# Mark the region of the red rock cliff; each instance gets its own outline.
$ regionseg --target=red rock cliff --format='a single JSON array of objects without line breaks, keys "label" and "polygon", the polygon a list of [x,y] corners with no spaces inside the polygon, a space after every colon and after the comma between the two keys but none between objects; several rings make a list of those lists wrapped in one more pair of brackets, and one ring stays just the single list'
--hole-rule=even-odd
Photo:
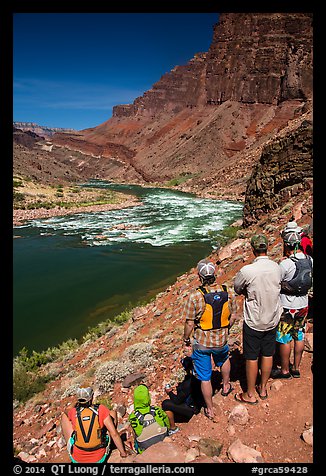
[{"label": "red rock cliff", "polygon": [[228,100],[246,103],[257,103],[278,104],[282,101],[290,99],[312,99],[312,15],[308,13],[221,13],[219,23],[214,26],[213,41],[207,54],[197,54],[187,65],[175,67],[171,72],[166,74],[148,91],[143,96],[136,99],[132,105],[114,106],[113,116],[117,117],[144,114],[155,114],[165,111],[179,112],[182,108],[208,104],[220,104]]}]

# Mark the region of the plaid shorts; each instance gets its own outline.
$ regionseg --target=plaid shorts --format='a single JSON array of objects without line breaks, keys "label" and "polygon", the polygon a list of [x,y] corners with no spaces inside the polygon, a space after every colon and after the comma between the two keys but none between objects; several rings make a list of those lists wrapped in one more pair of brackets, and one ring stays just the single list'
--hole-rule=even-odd
[{"label": "plaid shorts", "polygon": [[298,341],[302,341],[304,338],[305,326],[308,313],[308,306],[300,309],[290,309],[284,308],[277,330],[276,336],[276,340],[278,343],[285,344],[289,343],[293,340]]}]

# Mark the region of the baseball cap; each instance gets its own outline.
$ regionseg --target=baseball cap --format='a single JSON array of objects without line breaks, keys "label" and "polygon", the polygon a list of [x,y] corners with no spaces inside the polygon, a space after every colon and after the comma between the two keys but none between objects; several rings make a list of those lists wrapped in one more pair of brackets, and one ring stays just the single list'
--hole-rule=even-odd
[{"label": "baseball cap", "polygon": [[93,389],[90,387],[86,387],[88,388],[78,388],[76,392],[77,398],[80,403],[85,403],[91,400],[93,396]]},{"label": "baseball cap", "polygon": [[291,221],[286,224],[285,229],[281,232],[281,236],[284,242],[290,245],[292,245],[299,244],[301,240],[301,234],[303,229],[297,225],[296,221]]},{"label": "baseball cap", "polygon": [[262,251],[267,250],[268,245],[268,241],[266,237],[264,235],[260,234],[256,235],[254,235],[251,239],[251,244],[252,248],[258,251],[260,250]]},{"label": "baseball cap", "polygon": [[283,242],[289,245],[296,245],[300,244],[301,240],[301,233],[296,231],[283,231],[282,236]]},{"label": "baseball cap", "polygon": [[299,226],[298,225],[295,221],[291,221],[287,223],[282,233],[286,233],[291,232],[301,233],[303,229]]},{"label": "baseball cap", "polygon": [[215,274],[215,265],[211,262],[203,260],[201,260],[197,265],[197,270],[200,276],[204,278],[207,277],[216,275]]}]

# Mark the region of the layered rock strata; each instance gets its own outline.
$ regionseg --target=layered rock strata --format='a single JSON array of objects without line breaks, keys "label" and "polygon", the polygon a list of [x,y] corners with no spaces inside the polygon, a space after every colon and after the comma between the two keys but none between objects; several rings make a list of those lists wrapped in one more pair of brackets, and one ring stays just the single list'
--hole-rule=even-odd
[{"label": "layered rock strata", "polygon": [[262,215],[287,203],[293,195],[297,195],[312,187],[313,181],[313,138],[312,123],[309,121],[304,121],[298,129],[290,133],[283,138],[275,141],[263,149],[259,162],[255,166],[252,174],[247,184],[244,211],[244,215],[243,224],[245,227],[256,222]]}]

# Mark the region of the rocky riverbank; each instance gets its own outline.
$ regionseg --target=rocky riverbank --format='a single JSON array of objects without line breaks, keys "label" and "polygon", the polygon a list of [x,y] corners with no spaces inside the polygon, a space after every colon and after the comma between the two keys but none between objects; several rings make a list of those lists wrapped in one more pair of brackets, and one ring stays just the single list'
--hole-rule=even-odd
[{"label": "rocky riverbank", "polygon": [[122,202],[114,204],[93,205],[83,206],[78,206],[69,208],[61,207],[56,206],[56,207],[49,209],[43,208],[39,208],[27,210],[18,209],[13,211],[13,226],[18,226],[23,225],[26,221],[35,219],[39,219],[78,213],[91,212],[96,212],[120,209],[125,208],[136,206],[142,204],[139,200],[135,198],[131,199],[127,199]]},{"label": "rocky riverbank", "polygon": [[20,184],[14,190],[18,199],[14,201],[13,220],[13,226],[20,226],[29,220],[46,218],[71,214],[88,212],[96,212],[126,208],[140,205],[141,201],[136,197],[119,192],[115,192],[107,189],[88,187],[85,188],[71,185],[52,187],[29,182],[19,178],[16,183]]}]

